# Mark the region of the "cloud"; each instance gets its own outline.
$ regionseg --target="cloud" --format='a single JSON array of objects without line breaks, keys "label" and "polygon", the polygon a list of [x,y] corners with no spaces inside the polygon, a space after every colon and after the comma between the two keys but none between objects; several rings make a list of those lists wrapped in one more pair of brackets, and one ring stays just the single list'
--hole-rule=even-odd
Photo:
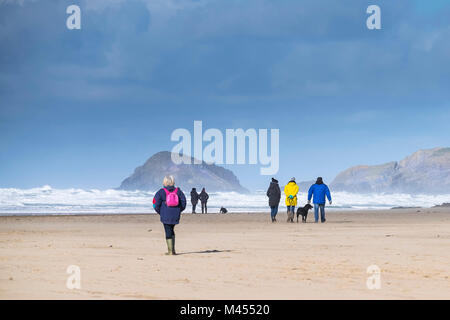
[{"label": "cloud", "polygon": [[[382,10],[382,31],[368,31],[365,23],[367,7],[373,0],[279,0],[211,0],[207,1],[143,0],[81,0],[82,30],[66,29],[66,9],[74,0],[0,1],[0,135],[5,156],[18,172],[25,172],[23,181],[29,181],[28,168],[44,174],[60,166],[63,173],[67,173],[66,162],[77,161],[83,169],[93,168],[93,183],[101,169],[108,176],[117,169],[105,169],[105,162],[98,160],[97,167],[92,164],[94,154],[100,154],[126,171],[153,152],[167,148],[170,134],[166,119],[167,112],[173,112],[170,123],[175,127],[190,127],[192,120],[203,119],[208,127],[280,127],[284,176],[289,178],[300,156],[297,150],[313,150],[321,140],[326,145],[325,154],[305,158],[302,168],[321,166],[330,173],[358,159],[387,160],[376,157],[396,158],[406,144],[417,146],[418,128],[427,133],[429,144],[448,141],[448,125],[450,30],[448,25],[449,5],[435,6],[433,1],[377,0]],[[394,136],[397,140],[388,153],[369,152],[383,147]],[[36,153],[39,149],[48,161],[36,162]],[[71,172],[76,182],[79,170]],[[299,147],[291,149],[293,140]],[[69,150],[62,156],[60,150]]]},{"label": "cloud", "polygon": [[25,0],[0,0],[0,5],[7,4],[17,4],[21,6],[23,6]]},{"label": "cloud", "polygon": [[21,75],[24,81],[42,88],[36,92],[52,92],[56,82],[80,83],[72,88],[81,98],[86,87],[99,87],[98,93],[110,87],[113,96],[122,85],[142,93],[140,88],[145,87],[161,94],[267,97],[282,95],[344,97],[359,95],[379,96],[383,94],[403,96],[415,94],[421,90],[426,93],[443,93],[449,82],[442,76],[450,71],[450,67],[446,62],[450,51],[448,26],[440,20],[448,15],[448,6],[434,12],[434,18],[418,16],[406,1],[381,1],[384,28],[380,31],[368,31],[365,27],[365,1],[274,1],[256,0],[240,1],[110,0],[82,1],[82,31],[68,31],[65,27],[65,8],[71,1],[50,2],[42,0],[38,2],[25,1],[20,9],[7,7],[1,14],[0,38],[4,44],[0,53],[0,71],[3,75],[13,73]]}]

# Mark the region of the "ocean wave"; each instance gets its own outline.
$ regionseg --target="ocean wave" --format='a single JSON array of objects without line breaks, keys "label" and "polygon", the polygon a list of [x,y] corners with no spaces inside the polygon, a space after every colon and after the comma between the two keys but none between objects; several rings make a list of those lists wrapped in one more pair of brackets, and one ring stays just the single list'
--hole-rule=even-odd
[{"label": "ocean wave", "polygon": [[[50,186],[46,185],[39,188],[24,189],[8,188],[0,188],[0,215],[22,215],[26,214],[41,215],[66,214],[120,214],[143,213],[155,213],[152,206],[152,201],[155,191],[129,191],[110,189],[105,190],[93,189],[79,189],[75,188],[65,189],[55,189]],[[333,197],[333,205],[329,209],[357,209],[361,210],[370,209],[386,209],[394,207],[430,207],[450,201],[450,195],[420,195],[398,194],[359,194],[344,192],[334,192]],[[217,213],[222,205],[232,212],[268,212],[268,201],[264,191],[258,191],[252,194],[241,194],[234,192],[222,192],[210,193],[210,199],[208,203],[208,212]],[[299,205],[305,205],[307,198],[306,193],[299,193]],[[191,212],[191,205],[188,197],[188,206],[185,212]],[[285,203],[281,200],[281,209]]]}]

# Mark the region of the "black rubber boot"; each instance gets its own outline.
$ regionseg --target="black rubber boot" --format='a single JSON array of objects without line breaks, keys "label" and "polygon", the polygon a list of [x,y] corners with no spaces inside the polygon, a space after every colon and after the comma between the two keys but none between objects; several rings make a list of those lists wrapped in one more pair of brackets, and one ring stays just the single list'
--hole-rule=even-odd
[{"label": "black rubber boot", "polygon": [[175,246],[175,235],[173,235],[172,238],[173,245],[172,250],[172,254],[175,255],[176,255]]}]

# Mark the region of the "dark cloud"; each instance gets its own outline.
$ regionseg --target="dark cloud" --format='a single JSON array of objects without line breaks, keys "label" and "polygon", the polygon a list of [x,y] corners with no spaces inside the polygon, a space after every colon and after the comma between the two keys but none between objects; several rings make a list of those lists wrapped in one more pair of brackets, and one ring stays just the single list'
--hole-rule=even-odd
[{"label": "dark cloud", "polygon": [[[73,91],[86,92],[86,85],[114,90],[114,86],[145,86],[164,93],[199,93],[223,95],[266,95],[296,92],[303,95],[318,95],[322,89],[326,95],[353,94],[362,91],[369,93],[375,90],[397,91],[404,94],[413,90],[443,91],[449,83],[446,77],[450,67],[446,62],[450,48],[448,24],[442,24],[439,17],[447,17],[448,7],[440,8],[433,19],[420,17],[408,1],[379,1],[382,8],[383,30],[371,32],[365,28],[366,10],[369,1],[215,1],[136,1],[99,2],[96,6],[82,3],[82,31],[70,31],[65,28],[65,8],[71,1],[50,2],[46,1],[26,2],[21,6],[9,4],[2,4],[0,36],[3,44],[0,56],[1,74],[12,73],[22,75],[22,80],[45,90],[68,78]],[[8,80],[3,86],[12,85]],[[79,82],[79,90],[74,84]]]},{"label": "dark cloud", "polygon": [[[127,150],[139,149],[142,153],[114,158],[130,164],[126,171],[149,155],[140,140],[148,141],[155,152],[168,147],[168,125],[164,122],[166,109],[175,112],[172,127],[190,126],[193,119],[202,119],[212,126],[276,127],[282,129],[282,136],[301,137],[305,142],[319,124],[307,120],[301,133],[291,122],[321,118],[321,139],[331,135],[340,140],[333,149],[344,159],[350,159],[352,150],[364,150],[369,140],[384,146],[393,135],[411,145],[410,137],[428,112],[435,118],[426,120],[436,132],[422,135],[431,139],[446,137],[441,132],[448,118],[440,116],[449,105],[450,67],[447,60],[450,55],[449,1],[369,0],[282,0],[278,1],[258,0],[115,0],[79,1],[82,11],[82,30],[66,30],[66,7],[75,1],[0,1],[0,148],[9,151],[43,149],[50,159],[61,147],[91,159],[86,150],[102,149],[112,136]],[[366,28],[366,7],[376,3],[382,8],[382,30],[370,31]],[[411,117],[402,126],[392,122],[403,114]],[[292,141],[282,140],[282,150],[289,150]],[[393,155],[385,160],[400,159],[403,155]],[[335,162],[332,171],[345,166]],[[336,124],[337,120],[348,125],[345,129]],[[281,155],[296,158],[295,152]],[[33,156],[22,151],[23,159]],[[398,150],[392,142],[391,151]],[[362,151],[354,156],[367,155]]]}]

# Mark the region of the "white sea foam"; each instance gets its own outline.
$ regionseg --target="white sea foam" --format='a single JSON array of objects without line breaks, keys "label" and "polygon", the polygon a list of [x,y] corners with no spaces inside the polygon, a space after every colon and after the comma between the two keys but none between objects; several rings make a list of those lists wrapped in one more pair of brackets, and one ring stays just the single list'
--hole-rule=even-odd
[{"label": "white sea foam", "polygon": [[[0,215],[22,215],[26,214],[41,215],[64,214],[99,214],[142,213],[153,213],[152,200],[155,192],[145,191],[101,190],[93,189],[89,190],[79,189],[55,189],[48,186],[38,188],[26,189],[0,188]],[[419,195],[397,194],[356,194],[344,192],[334,192],[333,197],[333,205],[329,209],[375,209],[390,208],[399,206],[410,207],[429,207],[446,202],[450,202],[450,195]],[[258,191],[252,194],[241,194],[233,192],[226,192],[210,193],[210,200],[207,205],[210,213],[217,213],[220,207],[224,206],[231,212],[268,212],[268,202],[264,191]],[[299,193],[299,201],[302,205],[306,203],[306,193]],[[186,212],[192,212],[188,192],[186,192],[188,207]],[[283,199],[280,206],[284,207]],[[200,211],[199,205],[196,212]]]}]

